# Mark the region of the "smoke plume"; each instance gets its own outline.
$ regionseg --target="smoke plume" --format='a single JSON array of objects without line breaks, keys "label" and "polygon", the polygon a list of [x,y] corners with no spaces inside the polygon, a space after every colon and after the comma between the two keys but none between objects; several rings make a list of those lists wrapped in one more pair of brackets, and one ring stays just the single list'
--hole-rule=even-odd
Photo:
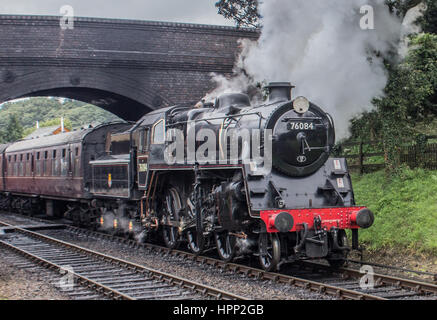
[{"label": "smoke plume", "polygon": [[[387,79],[381,56],[390,51],[396,51],[401,31],[401,21],[389,11],[383,0],[265,0],[259,4],[262,17],[262,32],[258,42],[242,41],[243,49],[234,69],[236,75],[230,79],[216,75],[217,89],[210,93],[209,97],[228,91],[246,91],[258,82],[289,81],[296,86],[292,96],[303,95],[332,115],[336,126],[337,140],[347,136],[349,120],[358,113],[372,109],[371,101],[373,97],[381,95]],[[373,8],[374,18],[374,29],[362,29],[359,24],[367,12],[360,13],[360,9],[367,4]]]}]

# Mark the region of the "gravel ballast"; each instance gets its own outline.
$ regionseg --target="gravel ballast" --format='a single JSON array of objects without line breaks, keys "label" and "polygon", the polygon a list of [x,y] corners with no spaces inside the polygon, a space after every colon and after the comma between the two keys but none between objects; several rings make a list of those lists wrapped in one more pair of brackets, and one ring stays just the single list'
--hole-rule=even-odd
[{"label": "gravel ballast", "polygon": [[59,290],[53,285],[48,282],[46,277],[42,276],[42,273],[18,268],[9,262],[10,258],[13,253],[7,250],[0,249],[0,300],[70,300],[70,298]]}]

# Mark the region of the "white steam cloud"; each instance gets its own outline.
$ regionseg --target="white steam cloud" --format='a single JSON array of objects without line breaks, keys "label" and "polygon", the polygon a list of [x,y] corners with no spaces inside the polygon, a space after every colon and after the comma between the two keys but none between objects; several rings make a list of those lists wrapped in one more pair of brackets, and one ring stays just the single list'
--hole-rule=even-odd
[{"label": "white steam cloud", "polygon": [[[398,46],[401,30],[401,21],[389,12],[383,0],[265,0],[260,3],[263,27],[259,42],[242,41],[243,49],[235,68],[236,76],[229,80],[221,76],[214,77],[218,87],[207,98],[220,93],[232,91],[245,91],[257,82],[268,81],[289,81],[296,86],[292,96],[303,95],[332,115],[336,126],[337,140],[347,136],[349,120],[359,113],[372,108],[371,101],[373,97],[381,95],[387,80],[382,58],[375,58],[375,52],[386,53]],[[360,12],[360,8],[368,4],[373,8],[374,18],[374,29],[361,30],[360,23],[365,14]]]}]

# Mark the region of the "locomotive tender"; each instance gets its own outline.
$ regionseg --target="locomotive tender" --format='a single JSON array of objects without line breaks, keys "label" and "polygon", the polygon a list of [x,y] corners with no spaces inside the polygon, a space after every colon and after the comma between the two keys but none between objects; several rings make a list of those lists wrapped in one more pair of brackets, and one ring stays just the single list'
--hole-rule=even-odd
[{"label": "locomotive tender", "polygon": [[[219,96],[214,103],[200,103],[195,106],[181,105],[156,110],[145,115],[136,124],[112,123],[80,131],[21,141],[0,147],[0,209],[17,211],[28,214],[44,212],[48,215],[65,217],[79,224],[126,234],[141,240],[161,237],[168,247],[175,248],[182,243],[187,243],[190,250],[198,254],[215,246],[221,259],[228,261],[241,256],[255,255],[264,269],[273,270],[282,263],[311,258],[325,258],[334,266],[342,266],[350,249],[358,249],[358,229],[371,227],[374,219],[372,212],[365,207],[355,206],[351,181],[345,159],[329,157],[335,141],[334,125],[331,116],[302,96],[291,100],[291,84],[282,82],[268,84],[269,99],[260,105],[252,105],[247,95],[239,93]],[[352,246],[348,245],[346,229],[352,229]]]}]

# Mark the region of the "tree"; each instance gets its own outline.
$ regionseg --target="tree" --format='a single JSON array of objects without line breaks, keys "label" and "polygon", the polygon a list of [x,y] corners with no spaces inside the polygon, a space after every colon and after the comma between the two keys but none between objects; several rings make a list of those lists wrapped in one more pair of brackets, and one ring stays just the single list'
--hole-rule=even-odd
[{"label": "tree", "polygon": [[412,38],[410,52],[404,61],[400,64],[389,68],[389,79],[385,90],[385,96],[374,100],[374,104],[377,108],[381,128],[379,131],[383,140],[386,162],[388,169],[396,169],[399,164],[399,149],[401,144],[402,138],[416,135],[414,128],[416,124],[437,117],[437,35],[433,34],[421,34]]},{"label": "tree", "polygon": [[111,113],[96,106],[73,100],[61,100],[57,98],[53,98],[35,97],[36,98],[25,99],[18,101],[5,103],[0,110],[0,143],[4,142],[1,132],[5,133],[10,116],[16,115],[20,121],[21,125],[25,128],[24,135],[32,133],[35,129],[36,122],[39,121],[40,127],[44,126],[46,121],[53,121],[46,124],[49,125],[60,125],[60,116],[70,121],[65,120],[65,125],[68,129],[79,127],[96,122],[100,123],[121,120]]},{"label": "tree", "polygon": [[3,138],[4,142],[12,142],[21,139],[23,135],[23,128],[21,124],[16,115],[11,115],[9,118],[8,124],[7,124],[5,133],[4,131],[3,134]]},{"label": "tree", "polygon": [[[54,119],[50,119],[40,123],[39,126],[40,128],[54,126],[61,126],[61,120],[60,118],[56,118]],[[68,129],[68,130],[72,130],[72,125],[70,120],[66,118],[64,118],[64,127]]]},{"label": "tree", "polygon": [[357,116],[350,120],[350,127],[351,139],[358,140],[376,140],[380,137],[381,133],[381,120],[377,111],[373,109],[372,111],[363,113]]},{"label": "tree", "polygon": [[218,13],[228,19],[234,20],[238,28],[241,27],[259,27],[260,23],[259,21],[261,17],[258,11],[258,0],[220,0],[215,3],[216,8],[218,8]]},{"label": "tree", "polygon": [[424,32],[437,34],[437,2],[434,0],[425,0],[426,6],[427,4],[427,9],[424,14],[418,21],[421,25],[423,29]]}]

